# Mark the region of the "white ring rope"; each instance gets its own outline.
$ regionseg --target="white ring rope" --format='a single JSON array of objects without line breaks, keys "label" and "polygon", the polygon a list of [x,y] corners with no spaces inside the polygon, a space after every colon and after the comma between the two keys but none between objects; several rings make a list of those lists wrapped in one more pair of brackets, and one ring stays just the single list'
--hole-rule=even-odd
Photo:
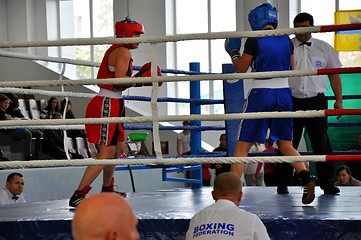
[{"label": "white ring rope", "polygon": [[99,67],[100,63],[93,62],[80,60],[76,60],[65,58],[47,57],[36,55],[25,54],[21,53],[13,52],[0,51],[0,56],[4,57],[22,59],[38,61],[43,61],[61,63],[65,63],[69,64],[85,66],[94,67]]},{"label": "white ring rope", "polygon": [[271,115],[273,119],[274,118],[306,118],[325,117],[324,110],[310,110],[306,111],[286,112],[266,112],[244,113],[222,114],[196,115],[176,115],[154,116],[147,116],[125,117],[101,118],[88,118],[66,119],[51,119],[29,120],[23,120],[1,121],[1,127],[10,126],[21,126],[44,125],[57,125],[64,124],[62,125],[83,124],[99,124],[122,123],[130,123],[153,122],[163,122],[182,121],[186,120],[190,121],[194,120],[209,121],[215,121],[232,120],[245,119],[270,118]]},{"label": "white ring rope", "polygon": [[288,77],[303,76],[318,75],[317,70],[314,69],[310,70],[303,70],[264,72],[243,73],[221,74],[202,74],[198,75],[176,76],[158,76],[152,77],[130,78],[119,78],[97,79],[69,80],[52,80],[30,81],[10,81],[6,82],[2,81],[0,83],[0,87],[28,87],[61,86],[70,86],[98,84],[124,84],[129,83],[160,82],[188,81],[218,80],[251,79],[271,78]]},{"label": "white ring rope", "polygon": [[[116,44],[143,43],[162,43],[182,41],[191,40],[198,40],[221,39],[240,37],[242,38],[286,35],[308,33],[313,33],[320,32],[321,26],[315,26],[311,27],[299,28],[279,29],[273,30],[251,31],[231,32],[206,33],[188,34],[181,34],[170,36],[145,37],[131,38],[116,38],[112,37],[98,38],[88,38],[72,39],[68,39],[49,41],[0,41],[0,48],[30,47],[62,46],[81,45],[93,45]],[[334,32],[336,30],[329,30],[330,32]]]},{"label": "white ring rope", "polygon": [[23,161],[12,161],[0,162],[0,168],[34,167],[59,167],[82,166],[103,166],[114,165],[118,166],[125,165],[148,165],[169,164],[173,165],[186,164],[217,163],[246,163],[265,162],[269,163],[286,162],[290,163],[297,162],[322,161],[326,161],[326,155],[313,155],[311,156],[275,156],[253,157],[219,157],[213,158],[209,157],[187,158],[177,158],[155,159],[138,159],[132,160],[116,159],[118,160],[111,159],[93,160],[95,159],[73,160],[45,160]]},{"label": "white ring rope", "polygon": [[59,91],[55,91],[36,89],[12,88],[2,87],[0,87],[0,88],[0,93],[7,93],[22,94],[39,95],[48,96],[67,97],[89,98],[92,98],[97,95],[93,93],[68,92],[66,91],[63,92]]}]

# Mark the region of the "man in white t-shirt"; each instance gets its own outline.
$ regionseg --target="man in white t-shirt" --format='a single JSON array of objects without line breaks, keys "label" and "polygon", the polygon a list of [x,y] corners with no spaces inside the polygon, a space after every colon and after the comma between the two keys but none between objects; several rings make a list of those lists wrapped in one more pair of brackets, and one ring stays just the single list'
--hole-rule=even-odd
[{"label": "man in white t-shirt", "polygon": [[[190,130],[188,129],[184,129],[182,132],[177,135],[177,151],[178,155],[189,155],[191,150],[190,143]],[[186,127],[191,125],[189,121],[183,121],[182,124],[182,125]]]},{"label": "man in white t-shirt", "polygon": [[[325,42],[318,39],[312,38],[311,33],[297,34],[292,40],[294,47],[294,70],[322,69],[329,68],[340,68],[342,65],[332,46]],[[289,77],[289,84],[292,91],[293,103],[293,111],[318,110],[323,110],[328,109],[328,102],[324,93],[328,91],[326,75],[317,75],[313,76]],[[322,118],[294,118],[293,123],[293,145],[297,150],[303,131],[304,127],[310,139],[314,155],[328,155],[332,154],[332,149],[327,131],[328,127],[327,117]],[[327,194],[338,194],[339,190],[334,184],[334,168],[332,163],[320,162],[316,162],[316,171],[320,188]],[[328,74],[329,81],[336,100],[333,105],[334,109],[343,109],[342,96],[342,87],[339,74]],[[309,27],[314,25],[314,21],[312,15],[305,13],[300,13],[293,19],[294,27]]]},{"label": "man in white t-shirt", "polygon": [[242,185],[239,176],[230,172],[219,174],[215,179],[212,194],[213,198],[216,202],[197,213],[191,220],[186,236],[187,240],[193,239],[202,240],[244,239],[257,240],[270,239],[265,226],[257,215],[248,212],[238,207],[242,197]]},{"label": "man in white t-shirt", "polygon": [[14,173],[9,174],[6,181],[6,187],[0,190],[0,205],[14,204],[17,203],[24,203],[26,202],[24,197],[22,193],[24,189],[25,181],[25,180],[22,174],[14,172]]}]

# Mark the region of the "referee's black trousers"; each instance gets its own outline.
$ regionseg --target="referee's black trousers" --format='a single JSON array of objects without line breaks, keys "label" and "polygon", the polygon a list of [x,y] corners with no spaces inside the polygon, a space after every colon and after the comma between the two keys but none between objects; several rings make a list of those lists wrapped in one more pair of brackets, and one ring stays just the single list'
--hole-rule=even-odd
[{"label": "referee's black trousers", "polygon": [[[296,150],[299,145],[300,141],[302,137],[304,127],[309,137],[311,143],[312,149],[314,155],[328,155],[332,154],[332,149],[330,141],[327,133],[328,127],[328,122],[326,117],[322,117],[318,118],[293,118],[293,145]],[[323,110],[328,109],[328,103],[325,94],[321,93],[316,96],[311,98],[307,98],[301,99],[293,97],[293,111],[306,110]],[[334,168],[332,163],[324,162],[316,162],[316,172],[321,189],[326,189],[330,187],[334,186]]]}]

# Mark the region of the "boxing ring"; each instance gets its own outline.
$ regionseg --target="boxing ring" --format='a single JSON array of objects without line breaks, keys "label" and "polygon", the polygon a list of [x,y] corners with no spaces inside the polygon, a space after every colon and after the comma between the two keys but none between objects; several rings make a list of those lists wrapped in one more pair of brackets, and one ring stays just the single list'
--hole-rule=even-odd
[{"label": "boxing ring", "polygon": [[[0,82],[1,88],[35,86],[67,86],[103,83],[154,82],[152,96],[149,100],[152,107],[152,116],[129,117],[105,119],[83,119],[12,121],[2,122],[1,126],[7,128],[15,127],[54,126],[63,125],[67,126],[98,123],[133,123],[152,122],[152,130],[156,157],[148,158],[95,161],[91,159],[77,160],[64,160],[20,161],[0,162],[0,168],[10,169],[19,168],[40,168],[100,165],[133,166],[151,166],[211,163],[269,162],[320,161],[361,160],[361,155],[351,155],[313,156],[307,155],[299,157],[275,156],[256,156],[241,158],[230,157],[235,144],[229,141],[231,150],[229,156],[208,156],[166,157],[161,154],[159,138],[160,122],[189,120],[198,123],[202,121],[239,121],[240,119],[267,118],[272,114],[272,118],[295,117],[324,117],[342,115],[361,115],[361,109],[353,109],[295,112],[237,113],[232,109],[227,109],[225,115],[193,113],[189,115],[167,116],[158,116],[157,107],[158,82],[184,81],[227,80],[255,78],[265,78],[338,73],[361,73],[361,67],[347,68],[294,71],[236,74],[232,73],[214,74],[199,74],[184,76],[156,76],[156,57],[152,56],[152,77],[135,79],[116,79],[60,80],[38,81]],[[298,187],[289,187],[290,195],[278,195],[275,187],[243,187],[244,195],[240,207],[259,216],[264,223],[272,239],[361,239],[361,222],[360,189],[353,187],[341,187],[341,195],[325,195],[317,186],[315,201],[309,205],[301,204],[302,189]],[[183,239],[188,228],[189,221],[194,214],[212,203],[210,186],[200,188],[186,188],[130,193],[127,198],[139,219],[138,229],[142,239]],[[71,221],[75,210],[68,206],[68,199],[0,206],[0,239],[71,239]],[[215,39],[231,37],[254,37],[272,34],[277,35],[311,32],[360,29],[361,24],[350,24],[348,25],[316,27],[248,32],[205,34],[188,34],[174,37],[127,39],[98,39],[98,41],[81,39],[66,40],[54,42],[0,42],[0,47],[21,47],[100,44],[121,43],[150,43],[153,55],[156,55],[156,43],[162,42],[201,39]],[[194,151],[200,150],[199,145],[193,147]],[[62,92],[63,97],[72,95]],[[226,124],[227,134],[231,131]]]}]

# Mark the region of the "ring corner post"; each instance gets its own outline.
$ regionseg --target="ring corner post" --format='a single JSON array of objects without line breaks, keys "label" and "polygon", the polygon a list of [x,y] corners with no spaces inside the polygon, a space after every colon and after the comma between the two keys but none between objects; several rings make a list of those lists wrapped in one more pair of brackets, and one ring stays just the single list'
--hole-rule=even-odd
[{"label": "ring corner post", "polygon": [[[191,129],[191,155],[198,155],[202,152],[201,143],[201,130]],[[196,81],[190,81],[190,98],[193,99],[197,99],[197,100],[201,99],[200,80]],[[197,164],[198,168],[192,171],[192,179],[199,180],[199,183],[193,183],[191,188],[198,188],[202,187],[202,164]],[[190,104],[190,115],[201,115],[201,104],[193,101]],[[196,72],[200,72],[200,62],[190,62],[189,66],[190,70]],[[201,127],[201,120],[191,120],[191,126],[196,126]]]}]

